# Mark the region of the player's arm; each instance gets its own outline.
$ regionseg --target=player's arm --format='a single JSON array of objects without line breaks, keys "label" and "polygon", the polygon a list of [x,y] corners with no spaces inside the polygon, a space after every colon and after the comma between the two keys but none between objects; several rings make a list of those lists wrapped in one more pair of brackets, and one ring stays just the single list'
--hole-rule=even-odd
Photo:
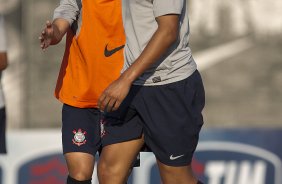
[{"label": "player's arm", "polygon": [[165,54],[169,47],[176,41],[178,37],[179,27],[179,15],[175,14],[171,14],[162,16],[156,18],[158,24],[158,28],[141,54],[131,66],[114,82],[103,92],[99,99],[99,106],[102,111],[109,111],[116,110],[127,95],[131,85],[132,85],[133,81],[137,79],[141,75],[157,61],[161,56]]},{"label": "player's arm", "polygon": [[53,22],[48,21],[47,20],[46,25],[39,38],[40,42],[40,46],[42,49],[46,49],[49,45],[54,45],[60,42],[65,34],[72,24],[77,18],[77,17],[80,12],[81,5],[77,5],[78,1],[76,0],[61,0],[59,6],[55,9],[53,17]]},{"label": "player's arm", "polygon": [[8,65],[7,52],[4,52],[0,51],[0,71],[1,71],[5,69],[6,69],[6,68]]},{"label": "player's arm", "polygon": [[159,17],[156,18],[158,24],[158,28],[154,35],[152,37],[148,44],[145,48],[141,54],[136,60],[121,76],[121,78],[125,78],[122,80],[128,80],[129,83],[131,83],[135,80],[156,62],[161,56],[165,54],[169,47],[177,40],[178,36],[179,15],[178,15],[172,14],[174,15],[167,15]]},{"label": "player's arm", "polygon": [[0,74],[2,70],[6,69],[7,65],[8,67],[7,51],[6,37],[5,24],[4,18],[1,15],[0,18]]}]

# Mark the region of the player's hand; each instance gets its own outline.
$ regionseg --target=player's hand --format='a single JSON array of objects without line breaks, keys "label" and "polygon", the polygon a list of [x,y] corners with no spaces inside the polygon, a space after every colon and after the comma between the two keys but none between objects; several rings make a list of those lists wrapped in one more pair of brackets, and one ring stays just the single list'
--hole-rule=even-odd
[{"label": "player's hand", "polygon": [[54,36],[54,30],[51,22],[49,21],[47,21],[46,24],[46,26],[43,31],[42,30],[40,37],[39,35],[40,45],[41,49],[44,50],[50,45]]},{"label": "player's hand", "polygon": [[99,109],[104,112],[109,112],[114,111],[118,109],[120,105],[127,95],[129,91],[131,86],[131,82],[129,82],[121,77],[112,83],[107,87],[99,98],[98,103]]}]

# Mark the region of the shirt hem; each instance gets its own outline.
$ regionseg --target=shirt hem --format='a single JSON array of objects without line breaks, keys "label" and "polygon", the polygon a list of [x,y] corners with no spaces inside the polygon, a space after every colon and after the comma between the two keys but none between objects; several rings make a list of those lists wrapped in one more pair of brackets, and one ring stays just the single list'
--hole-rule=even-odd
[{"label": "shirt hem", "polygon": [[197,68],[194,69],[188,72],[184,75],[180,75],[180,76],[165,80],[164,80],[160,82],[155,82],[157,83],[152,82],[148,83],[147,80],[145,83],[139,82],[138,81],[133,83],[133,85],[146,86],[153,86],[164,85],[180,81],[185,79],[193,74],[197,69]]}]

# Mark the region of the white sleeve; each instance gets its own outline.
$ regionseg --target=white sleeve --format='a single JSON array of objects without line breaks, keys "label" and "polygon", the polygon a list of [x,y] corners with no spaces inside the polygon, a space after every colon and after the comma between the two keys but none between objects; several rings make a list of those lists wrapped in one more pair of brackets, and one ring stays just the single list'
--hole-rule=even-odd
[{"label": "white sleeve", "polygon": [[163,15],[172,14],[181,14],[182,10],[184,6],[184,3],[187,3],[186,0],[153,0],[153,4],[154,12],[155,17],[158,17]]},{"label": "white sleeve", "polygon": [[0,15],[0,52],[7,51],[6,38],[5,26],[4,17]]},{"label": "white sleeve", "polygon": [[61,18],[67,20],[71,26],[75,19],[76,21],[80,12],[81,6],[81,0],[60,0],[60,5],[55,9],[53,17],[53,20],[57,18]]}]

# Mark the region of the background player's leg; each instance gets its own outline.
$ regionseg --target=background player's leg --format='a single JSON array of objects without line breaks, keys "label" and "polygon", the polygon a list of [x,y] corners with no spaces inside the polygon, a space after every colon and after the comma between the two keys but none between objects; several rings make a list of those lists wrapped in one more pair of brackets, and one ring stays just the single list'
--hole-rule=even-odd
[{"label": "background player's leg", "polygon": [[125,142],[113,144],[111,145],[105,146],[102,151],[100,159],[98,165],[98,175],[99,183],[102,184],[124,184],[129,176],[133,161],[134,161],[139,151],[142,147],[144,143],[143,136],[142,138]]},{"label": "background player's leg", "polygon": [[82,181],[91,180],[92,175],[94,168],[95,159],[93,155],[85,153],[76,152],[72,152],[70,153],[66,153],[65,156],[69,173],[69,176],[74,179],[78,181]]},{"label": "background player's leg", "polygon": [[5,108],[0,108],[0,154],[5,154],[7,153],[6,146],[6,115]]},{"label": "background player's leg", "polygon": [[160,174],[162,181],[163,184],[197,184],[197,180],[194,176],[190,165],[178,167],[169,166],[157,161],[160,172]]}]

